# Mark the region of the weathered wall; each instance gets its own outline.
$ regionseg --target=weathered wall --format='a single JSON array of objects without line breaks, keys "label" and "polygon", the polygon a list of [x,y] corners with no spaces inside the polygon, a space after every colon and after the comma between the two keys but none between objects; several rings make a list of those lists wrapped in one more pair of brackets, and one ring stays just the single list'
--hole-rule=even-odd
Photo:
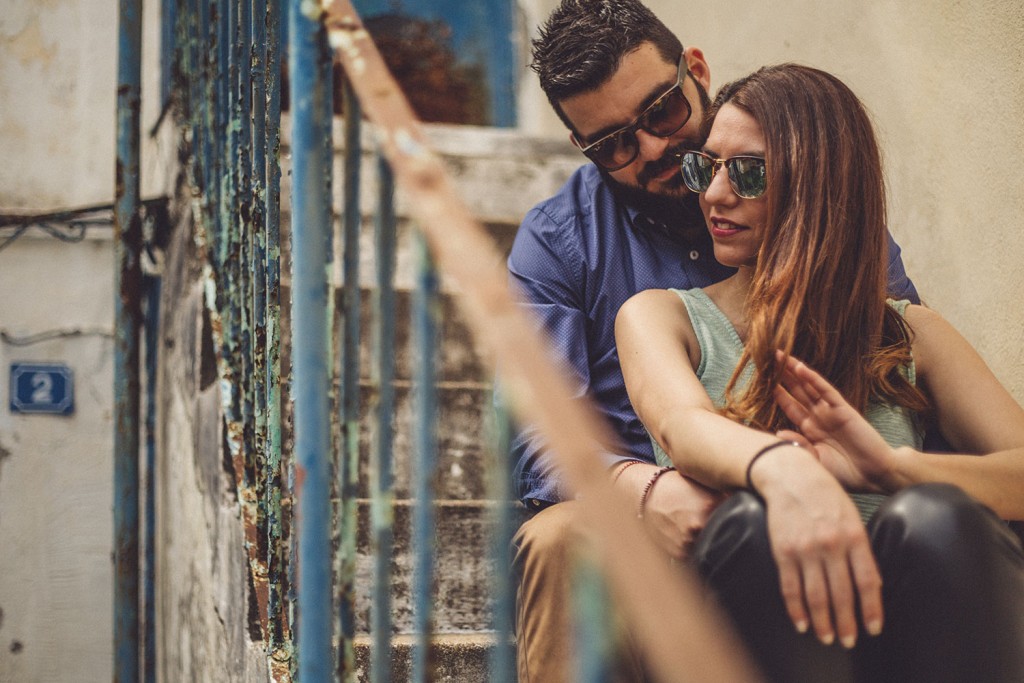
[{"label": "weathered wall", "polygon": [[201,266],[194,252],[190,213],[186,211],[168,251],[162,293],[161,352],[159,379],[161,402],[158,418],[157,541],[157,606],[158,668],[163,681],[208,681],[212,683],[269,680],[256,625],[250,639],[250,598],[244,538],[233,474],[225,469],[223,422],[210,327],[204,315]]},{"label": "weathered wall", "polygon": [[[832,71],[850,85],[872,112],[883,145],[890,190],[891,230],[903,248],[906,267],[926,301],[945,315],[975,346],[1018,401],[1024,402],[1024,308],[1015,304],[1015,293],[1024,290],[1024,242],[1016,232],[1024,211],[1024,177],[1018,160],[1024,155],[1024,69],[1024,5],[998,0],[969,3],[890,2],[883,0],[849,3],[836,0],[726,0],[682,3],[675,0],[648,0],[647,4],[677,32],[684,44],[702,47],[711,67],[713,89],[764,64],[795,61]],[[566,131],[541,98],[533,96],[525,102],[539,108],[521,118],[539,131],[562,137]],[[557,5],[556,0],[520,0],[531,29]],[[524,70],[523,89],[533,88],[536,78]]]}]

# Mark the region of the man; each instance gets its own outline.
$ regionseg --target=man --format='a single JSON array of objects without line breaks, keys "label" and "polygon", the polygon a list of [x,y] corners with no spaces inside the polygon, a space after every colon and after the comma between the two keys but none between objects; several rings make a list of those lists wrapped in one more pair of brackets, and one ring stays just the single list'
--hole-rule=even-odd
[{"label": "man", "polygon": [[[711,83],[709,66],[698,47],[686,47],[651,11],[636,0],[563,0],[545,23],[533,46],[533,67],[552,106],[571,133],[571,140],[593,162],[579,169],[555,196],[539,204],[523,220],[508,261],[511,278],[529,308],[545,327],[559,353],[578,378],[578,394],[594,400],[620,438],[620,449],[605,458],[615,486],[628,493],[643,512],[643,523],[661,548],[677,560],[685,557],[721,496],[672,471],[660,477],[649,438],[628,401],[614,343],[614,320],[619,308],[630,296],[645,289],[703,287],[722,279],[731,272],[716,262],[696,197],[683,187],[676,154],[702,146],[701,125]],[[561,598],[571,586],[572,504],[548,452],[530,429],[525,427],[513,443],[516,493],[534,515],[517,533],[515,566],[520,578],[517,613],[518,659],[520,681],[566,681],[571,660],[569,616]],[[890,241],[890,290],[899,298],[918,299],[912,283],[907,279],[896,244]],[[634,681],[642,676],[639,662],[625,657],[623,677]]]}]

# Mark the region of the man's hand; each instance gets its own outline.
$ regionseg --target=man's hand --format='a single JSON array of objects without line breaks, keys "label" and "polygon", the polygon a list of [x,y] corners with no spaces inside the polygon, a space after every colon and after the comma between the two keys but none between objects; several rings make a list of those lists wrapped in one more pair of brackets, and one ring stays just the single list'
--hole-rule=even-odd
[{"label": "man's hand", "polygon": [[[649,493],[643,507],[643,524],[657,545],[671,557],[678,560],[685,559],[698,535],[705,525],[709,516],[723,499],[723,495],[675,472],[669,472],[659,478]],[[660,468],[655,465],[644,463],[627,468],[616,481],[616,486],[629,493],[634,501],[638,512],[643,490],[650,479]]]}]

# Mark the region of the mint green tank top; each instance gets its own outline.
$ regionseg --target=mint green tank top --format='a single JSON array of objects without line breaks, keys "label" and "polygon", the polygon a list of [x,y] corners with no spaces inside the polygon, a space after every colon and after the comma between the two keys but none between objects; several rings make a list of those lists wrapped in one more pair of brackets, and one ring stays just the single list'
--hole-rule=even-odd
[{"label": "mint green tank top", "polygon": [[[740,360],[744,346],[731,322],[702,289],[673,290],[685,305],[700,348],[700,361],[696,371],[696,375],[715,406],[721,409],[725,404],[725,391],[733,372]],[[912,413],[907,409],[890,404],[871,402],[864,415],[891,447],[906,446],[921,448],[923,435],[915,424]],[[854,493],[851,496],[859,511],[865,523],[887,496],[882,494]],[[652,437],[657,462],[663,465],[671,465],[671,460]],[[749,365],[743,370],[737,388],[741,388],[749,381],[753,367]],[[915,368],[912,361],[903,371],[912,385],[916,383]],[[889,303],[902,317],[909,300],[894,301]]]}]

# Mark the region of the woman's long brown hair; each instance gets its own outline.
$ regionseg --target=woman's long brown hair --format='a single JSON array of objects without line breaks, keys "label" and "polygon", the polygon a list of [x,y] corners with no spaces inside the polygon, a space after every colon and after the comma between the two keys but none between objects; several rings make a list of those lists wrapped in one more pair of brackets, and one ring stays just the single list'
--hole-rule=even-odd
[{"label": "woman's long brown hair", "polygon": [[[776,348],[801,359],[828,379],[853,406],[863,411],[870,400],[883,400],[921,412],[928,408],[927,398],[899,372],[910,363],[910,330],[901,316],[886,305],[887,234],[884,184],[878,147],[868,116],[858,98],[838,78],[819,70],[790,63],[766,68],[721,88],[707,121],[726,103],[742,108],[757,120],[765,136],[767,172],[767,219],[747,302],[748,334],[743,355],[728,386],[725,414],[768,431],[790,426],[772,396],[782,370],[775,357]],[[743,392],[736,391],[740,372],[751,361],[756,371]]]}]

